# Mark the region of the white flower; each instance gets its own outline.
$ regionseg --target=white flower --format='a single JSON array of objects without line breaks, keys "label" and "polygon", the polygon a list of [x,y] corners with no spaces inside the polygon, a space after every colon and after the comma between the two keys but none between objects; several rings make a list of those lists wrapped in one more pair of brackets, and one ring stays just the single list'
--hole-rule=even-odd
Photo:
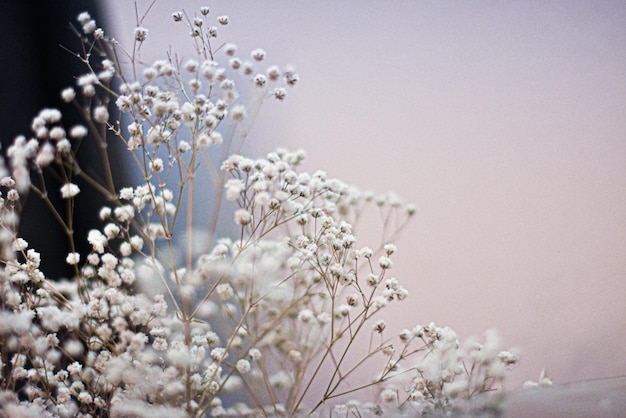
[{"label": "white flower", "polygon": [[243,70],[243,73],[246,75],[250,75],[254,72],[254,68],[252,63],[248,62],[244,62],[242,66]]},{"label": "white flower", "polygon": [[269,79],[273,81],[275,81],[279,79],[281,73],[279,67],[275,66],[270,66],[266,71],[266,73]]},{"label": "white flower", "polygon": [[259,87],[263,87],[267,83],[267,79],[265,75],[261,74],[257,74],[254,78],[254,82],[255,86]]},{"label": "white flower", "polygon": [[241,359],[236,363],[236,367],[240,374],[245,374],[249,372],[251,368],[250,362],[249,361],[244,359]]},{"label": "white flower", "polygon": [[66,258],[66,263],[70,265],[76,265],[79,263],[80,259],[80,254],[76,252],[72,252],[68,254]]},{"label": "white flower", "polygon": [[10,201],[14,202],[18,200],[19,200],[19,194],[17,190],[13,189],[11,189],[7,194],[7,199]]},{"label": "white flower", "polygon": [[108,239],[112,239],[116,237],[120,232],[120,230],[119,226],[113,223],[110,223],[105,226],[103,231],[107,238]]},{"label": "white flower", "polygon": [[391,389],[386,389],[381,392],[380,397],[381,401],[388,404],[391,403],[396,402],[398,396],[397,391],[395,391]]},{"label": "white flower", "polygon": [[110,207],[102,207],[99,212],[99,218],[102,220],[104,220],[110,217],[112,211]]},{"label": "white flower", "polygon": [[92,73],[88,73],[79,77],[77,81],[77,85],[81,87],[89,86],[91,85],[98,84],[98,79],[96,75]]},{"label": "white flower", "polygon": [[197,71],[199,64],[196,60],[190,59],[184,64],[184,66],[185,70],[189,72],[193,72]]},{"label": "white flower", "polygon": [[136,250],[140,251],[143,247],[144,242],[142,238],[138,236],[135,235],[130,238],[130,243],[132,247]]},{"label": "white flower", "polygon": [[245,107],[241,105],[236,105],[238,106],[234,106],[231,110],[231,117],[234,121],[238,122],[241,121],[246,118],[247,113]]},{"label": "white flower", "polygon": [[285,98],[287,93],[285,89],[281,87],[274,89],[274,96],[277,100],[281,100],[281,102]]},{"label": "white flower", "polygon": [[397,247],[393,244],[389,243],[390,244],[387,244],[383,247],[386,254],[389,255],[390,255],[396,252],[397,251]]},{"label": "white flower", "polygon": [[100,254],[104,252],[104,247],[107,243],[107,238],[99,231],[94,229],[89,231],[87,240],[91,244],[94,251]]},{"label": "white flower", "polygon": [[400,340],[404,343],[407,344],[414,338],[414,334],[411,330],[405,329],[403,329],[399,335]]},{"label": "white flower", "polygon": [[517,363],[519,360],[519,356],[515,355],[508,351],[502,351],[497,355],[500,359],[505,365],[509,365]]},{"label": "white flower", "polygon": [[236,200],[244,189],[244,184],[242,180],[238,179],[230,179],[225,183],[226,192],[226,196],[227,200],[231,201]]},{"label": "white flower", "polygon": [[241,60],[238,58],[231,58],[229,61],[229,65],[231,69],[236,70],[240,68],[242,64]]},{"label": "white flower", "polygon": [[121,200],[130,200],[133,198],[134,194],[133,188],[131,187],[125,187],[121,189],[120,190],[119,196]]},{"label": "white flower", "polygon": [[147,37],[149,30],[145,28],[141,27],[137,27],[134,31],[134,36],[137,42],[144,42]]},{"label": "white flower", "polygon": [[62,128],[57,126],[52,128],[49,133],[50,138],[56,141],[59,141],[65,138],[65,130]]},{"label": "white flower", "polygon": [[0,186],[10,188],[15,186],[16,182],[12,178],[7,176],[0,179]]},{"label": "white flower", "polygon": [[256,61],[261,61],[265,58],[266,54],[266,53],[263,49],[257,48],[251,52],[251,57]]},{"label": "white flower", "polygon": [[115,208],[113,212],[116,219],[121,222],[125,222],[134,218],[135,214],[134,209],[133,207],[129,205],[119,207]]},{"label": "white flower", "polygon": [[83,25],[83,30],[85,34],[90,34],[94,32],[96,30],[97,26],[95,20],[90,20]]},{"label": "white flower", "polygon": [[213,145],[219,145],[223,143],[223,137],[221,133],[214,131],[210,133],[210,143]]},{"label": "white flower", "polygon": [[213,359],[217,361],[221,361],[228,357],[228,354],[225,348],[219,347],[215,347],[217,348],[212,349],[210,354]]},{"label": "white flower", "polygon": [[334,413],[338,415],[339,416],[348,416],[348,407],[344,404],[334,405]]},{"label": "white flower", "polygon": [[87,135],[88,131],[84,126],[78,125],[73,127],[70,131],[70,137],[76,139],[81,139],[85,137]]},{"label": "white flower", "polygon": [[226,300],[233,296],[234,295],[234,291],[230,284],[225,283],[219,284],[216,289],[216,290],[218,294],[222,300]]},{"label": "white flower", "polygon": [[190,144],[186,141],[181,140],[180,142],[179,140],[178,150],[181,154],[189,151],[191,148]]},{"label": "white flower", "polygon": [[364,247],[359,251],[361,251],[361,255],[366,258],[371,258],[373,254],[373,251],[368,247]]},{"label": "white flower", "polygon": [[67,199],[71,198],[77,195],[80,191],[79,187],[76,185],[72,183],[66,183],[66,184],[62,186],[60,190],[61,192],[62,198]]},{"label": "white flower", "polygon": [[382,333],[383,331],[386,327],[385,321],[381,319],[380,319],[376,321],[373,327],[373,330],[378,333]]},{"label": "white flower", "polygon": [[16,251],[22,251],[26,250],[28,246],[28,242],[22,238],[17,238],[13,244],[13,250]]},{"label": "white flower", "polygon": [[159,173],[162,172],[164,168],[163,161],[161,158],[156,158],[151,162],[150,166],[153,172]]},{"label": "white flower", "polygon": [[305,323],[309,323],[315,319],[315,317],[312,311],[308,309],[302,309],[298,314],[297,318],[301,321]]},{"label": "white flower", "polygon": [[301,352],[297,350],[291,350],[288,352],[288,356],[290,360],[294,363],[299,363],[301,362],[303,357]]},{"label": "white flower", "polygon": [[197,148],[202,149],[206,148],[210,146],[210,136],[205,133],[201,133],[198,137],[196,142],[197,146]]},{"label": "white flower", "polygon": [[138,136],[142,135],[143,131],[142,125],[135,122],[134,122],[130,124],[129,124],[127,128],[130,134],[134,136]]},{"label": "white flower", "polygon": [[243,209],[238,209],[235,213],[235,223],[241,225],[247,225],[251,223],[252,221],[252,216],[247,210]]},{"label": "white flower", "polygon": [[377,308],[382,308],[388,305],[389,301],[388,299],[382,296],[377,296],[372,299],[372,304]]},{"label": "white flower", "polygon": [[110,253],[105,253],[101,258],[101,260],[103,264],[103,266],[111,270],[115,268],[117,266],[118,260],[114,255]]},{"label": "white flower", "polygon": [[100,105],[95,108],[93,113],[93,117],[95,121],[101,123],[105,123],[107,122],[109,118],[109,114],[108,110],[106,106]]},{"label": "white flower", "polygon": [[83,391],[78,394],[77,398],[80,403],[88,404],[92,403],[93,399],[91,395],[86,391]]},{"label": "white flower", "polygon": [[356,294],[348,295],[346,298],[346,302],[348,306],[354,307],[358,306],[360,297],[359,296],[359,295],[355,293]]},{"label": "white flower", "polygon": [[383,256],[379,258],[379,264],[380,268],[385,269],[389,269],[391,268],[393,263],[392,262],[390,258]]},{"label": "white flower", "polygon": [[65,89],[61,92],[61,96],[63,100],[67,103],[73,101],[76,96],[76,93],[73,88],[70,87]]},{"label": "white flower", "polygon": [[66,139],[62,139],[57,143],[56,148],[58,152],[64,155],[66,155],[70,152],[71,148],[71,143]]},{"label": "white flower", "polygon": [[81,12],[77,17],[77,21],[84,25],[86,23],[91,20],[90,14],[87,12]]},{"label": "white flower", "polygon": [[67,371],[72,375],[76,375],[80,373],[82,369],[82,365],[78,362],[77,363],[76,361],[71,364],[67,366]]}]

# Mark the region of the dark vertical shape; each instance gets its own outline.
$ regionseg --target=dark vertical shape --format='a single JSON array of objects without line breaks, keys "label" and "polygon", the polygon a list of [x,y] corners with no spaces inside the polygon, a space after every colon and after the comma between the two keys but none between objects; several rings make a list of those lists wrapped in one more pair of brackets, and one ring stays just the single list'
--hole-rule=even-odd
[{"label": "dark vertical shape", "polygon": [[[87,11],[105,31],[107,26],[101,9],[106,3],[93,0],[59,0],[51,1],[18,0],[0,2],[0,35],[4,45],[0,49],[0,118],[2,149],[6,150],[16,135],[32,136],[30,129],[31,119],[43,108],[59,108],[63,114],[63,123],[67,130],[73,125],[82,123],[83,119],[74,106],[65,104],[60,97],[60,91],[64,88],[75,85],[75,77],[84,73],[88,70],[76,57],[61,48],[60,44],[77,52],[81,43],[69,24],[80,27],[75,19],[80,12]],[[51,278],[67,277],[72,275],[72,270],[65,264],[65,257],[69,250],[66,237],[45,206],[36,195],[31,195],[21,217],[20,234],[30,245],[42,254],[42,271]],[[90,251],[85,238],[88,230],[100,224],[98,217],[99,208],[106,203],[105,199],[84,184],[77,182],[82,192],[76,197],[75,224],[75,239],[79,252],[84,255]],[[98,150],[91,138],[86,138],[78,155],[81,166],[101,173],[102,169]],[[51,198],[56,206],[64,209],[65,202],[58,197],[60,185],[52,176],[47,176],[47,183]],[[118,162],[121,145],[113,137],[109,141],[109,154],[112,162]],[[119,166],[113,169],[117,176],[115,184],[120,184],[123,168]]]}]

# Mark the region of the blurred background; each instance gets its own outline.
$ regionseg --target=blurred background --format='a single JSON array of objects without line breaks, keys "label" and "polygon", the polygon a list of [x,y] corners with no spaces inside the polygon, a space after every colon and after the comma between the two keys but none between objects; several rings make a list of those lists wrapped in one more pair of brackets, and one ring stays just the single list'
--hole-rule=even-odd
[{"label": "blurred background", "polygon": [[[509,389],[536,378],[544,366],[556,383],[626,374],[626,4],[622,1],[490,2],[332,0],[213,1],[209,2],[160,0],[149,12],[142,25],[151,29],[141,56],[148,63],[164,57],[170,48],[192,58],[187,28],[170,20],[171,13],[183,7],[190,15],[199,14],[199,6],[210,5],[212,16],[229,15],[232,23],[220,30],[220,41],[236,43],[242,56],[259,46],[267,51],[267,64],[294,64],[302,79],[284,103],[266,102],[250,134],[249,156],[260,156],[278,146],[308,151],[307,170],[322,169],[350,184],[380,192],[391,190],[417,205],[417,216],[399,241],[393,273],[411,292],[410,299],[388,314],[397,318],[396,329],[432,322],[452,327],[462,339],[496,328],[507,346],[520,347],[523,360],[510,376]],[[109,30],[123,45],[132,46],[132,31],[152,1],[113,0],[105,3]],[[364,224],[361,237],[375,236]]]}]

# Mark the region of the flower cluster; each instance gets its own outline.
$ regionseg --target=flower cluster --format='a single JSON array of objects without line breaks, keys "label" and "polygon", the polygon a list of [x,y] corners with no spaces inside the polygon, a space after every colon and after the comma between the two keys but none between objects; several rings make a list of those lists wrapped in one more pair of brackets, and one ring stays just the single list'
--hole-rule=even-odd
[{"label": "flower cluster", "polygon": [[[399,377],[379,386],[377,403],[354,400],[334,406],[336,411],[342,416],[352,412],[365,411],[365,415],[374,416],[389,412],[395,415],[408,416],[434,416],[445,415],[464,416],[478,414],[482,416],[499,416],[502,412],[501,398],[494,398],[485,396],[502,384],[508,369],[519,361],[519,356],[503,349],[495,331],[486,332],[483,343],[473,339],[461,346],[454,331],[447,327],[438,327],[433,322],[425,326],[417,326],[412,329],[404,329],[396,338],[394,343],[390,343],[383,348],[382,353],[389,359],[381,377],[393,369]],[[407,359],[417,351],[423,351],[427,354],[417,359]]]},{"label": "flower cluster", "polygon": [[[243,125],[258,112],[258,105],[247,106],[235,87],[242,80],[252,89],[256,104],[266,98],[282,100],[299,79],[293,68],[270,65],[259,71],[268,54],[258,47],[244,60],[231,42],[214,49],[212,42],[231,19],[225,15],[212,19],[208,6],[193,17],[183,11],[172,13],[173,25],[186,24],[198,55],[188,59],[164,59],[140,69],[137,51],[151,38],[148,28],[135,28],[130,70],[114,58],[124,53],[85,12],[79,15],[87,73],[76,78],[76,86],[64,89],[60,97],[84,110],[85,124],[64,128],[59,110],[44,109],[32,120],[32,138],[18,137],[7,151],[11,171],[0,165],[0,416],[114,416],[310,416],[332,406],[333,415],[446,412],[463,407],[463,401],[493,390],[518,357],[500,349],[497,340],[489,333],[486,342],[461,348],[453,331],[430,324],[393,334],[383,316],[388,305],[405,301],[410,293],[392,273],[396,246],[393,242],[416,212],[394,194],[378,195],[351,187],[319,170],[311,174],[299,170],[306,154],[280,149],[258,159],[220,153],[241,148],[249,127]],[[66,233],[71,249],[63,261],[75,269],[70,279],[48,278],[40,269],[42,258],[17,232],[21,197],[31,192],[46,201]],[[75,237],[72,229],[79,178],[112,202],[100,210],[101,225],[95,225],[86,237]],[[112,140],[123,142],[141,177],[140,185],[115,187],[106,146]],[[384,221],[379,245],[367,246],[358,243],[356,225],[366,211],[379,211]],[[90,178],[76,159],[81,146],[100,146],[105,179]],[[197,193],[208,187],[216,198],[202,206],[210,221],[207,229],[197,229]],[[42,173],[49,169],[64,181],[59,191],[48,191]],[[48,199],[49,193],[58,193],[67,205],[59,210]],[[87,240],[91,250],[84,255],[75,250],[75,240]],[[237,232],[217,238],[217,225],[228,224]],[[369,389],[378,391],[379,397],[365,401],[356,395]],[[373,378],[354,386],[354,377],[369,370]],[[222,220],[222,205],[233,210]],[[211,181],[198,181],[201,173]],[[94,143],[82,143],[90,135]]]}]

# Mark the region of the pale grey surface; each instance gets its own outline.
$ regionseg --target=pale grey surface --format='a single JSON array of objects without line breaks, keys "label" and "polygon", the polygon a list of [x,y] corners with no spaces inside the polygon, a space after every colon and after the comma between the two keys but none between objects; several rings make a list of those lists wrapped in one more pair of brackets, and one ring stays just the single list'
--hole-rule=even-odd
[{"label": "pale grey surface", "polygon": [[557,418],[563,417],[576,418],[618,418],[626,416],[626,377],[584,382],[567,385],[558,385],[546,388],[538,388],[523,390],[509,396],[505,404],[505,417],[534,417]]}]

